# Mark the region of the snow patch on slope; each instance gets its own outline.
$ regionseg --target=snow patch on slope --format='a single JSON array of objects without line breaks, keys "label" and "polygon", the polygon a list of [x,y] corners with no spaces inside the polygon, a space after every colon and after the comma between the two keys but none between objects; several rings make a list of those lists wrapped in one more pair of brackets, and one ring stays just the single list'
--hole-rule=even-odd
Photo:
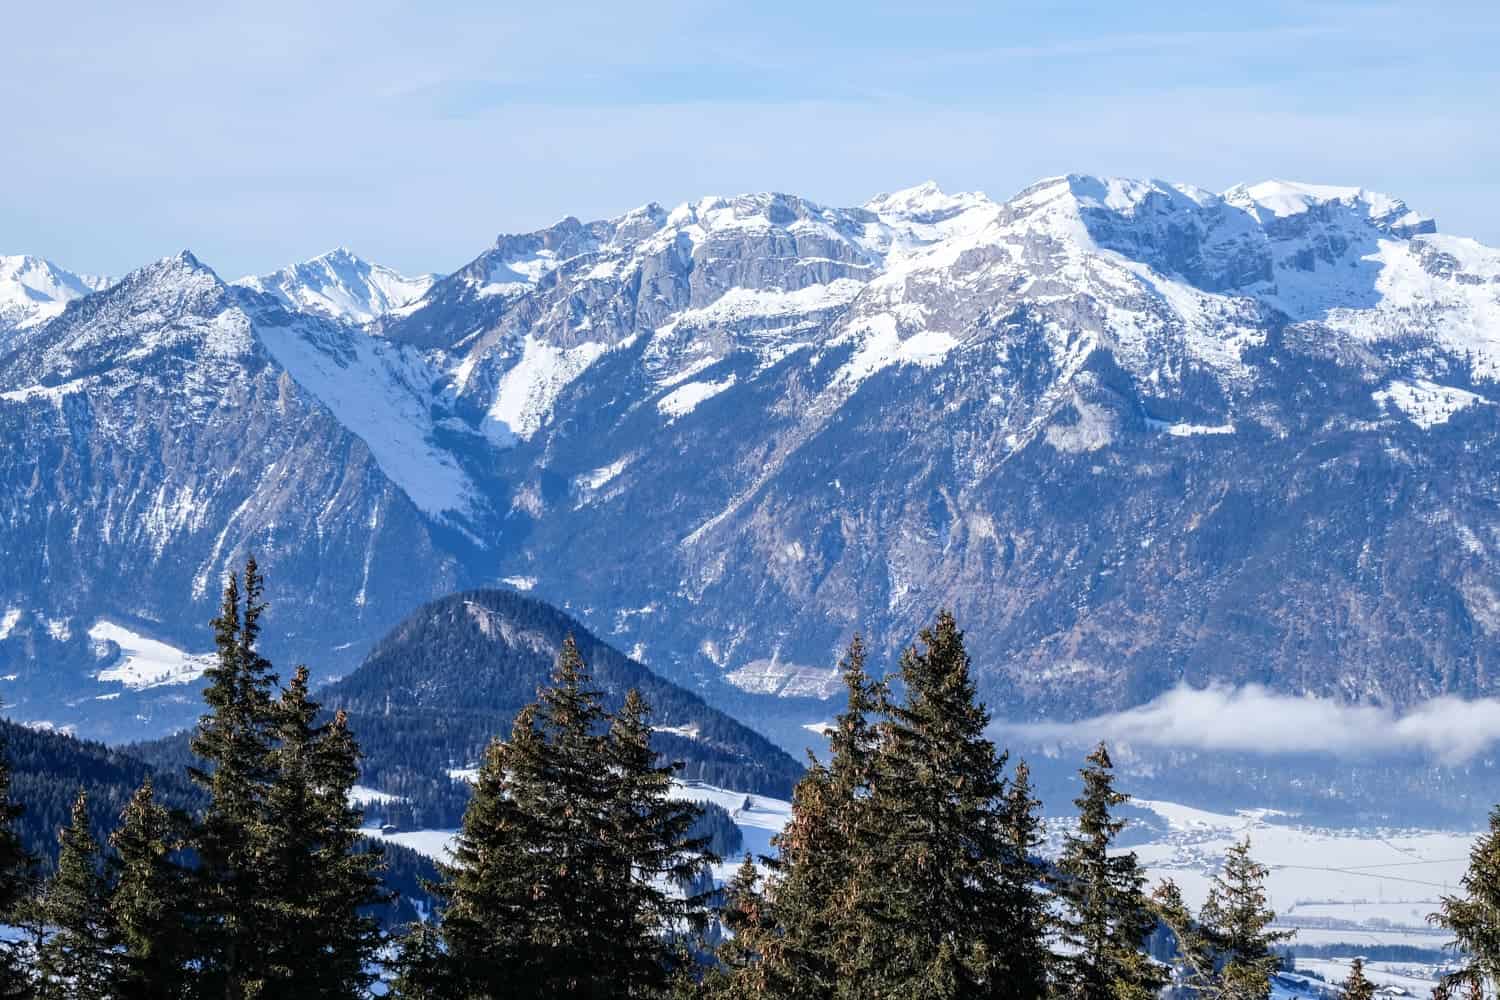
[{"label": "snow patch on slope", "polygon": [[658,401],[657,406],[658,410],[671,421],[686,415],[691,412],[701,403],[733,387],[738,379],[732,374],[720,381],[689,382],[678,387]]},{"label": "snow patch on slope", "polygon": [[751,693],[780,695],[786,697],[805,697],[828,698],[836,692],[842,682],[838,671],[782,661],[774,654],[771,658],[754,660],[725,675],[725,680],[739,689]]},{"label": "snow patch on slope", "polygon": [[842,307],[854,299],[865,286],[864,282],[848,278],[839,278],[825,284],[815,284],[793,291],[774,289],[761,290],[739,287],[731,288],[710,305],[694,310],[686,310],[678,315],[677,322],[682,325],[707,326],[728,324],[751,318],[770,318],[802,315]]},{"label": "snow patch on slope", "polygon": [[1207,435],[1229,435],[1235,432],[1234,424],[1229,422],[1211,425],[1164,421],[1152,418],[1146,418],[1147,427],[1174,437],[1187,437]]},{"label": "snow patch on slope", "polygon": [[87,380],[79,379],[51,386],[39,385],[28,386],[19,389],[0,392],[0,400],[25,403],[35,400],[45,400],[59,407],[67,396],[86,391]]},{"label": "snow patch on slope", "polygon": [[1425,430],[1447,422],[1455,413],[1474,405],[1491,405],[1487,399],[1470,391],[1438,384],[1425,379],[1410,381],[1394,380],[1384,389],[1372,393],[1372,398],[1383,407],[1393,406],[1419,427]]},{"label": "snow patch on slope", "polygon": [[563,390],[609,349],[604,343],[588,342],[569,348],[559,348],[529,333],[524,340],[521,359],[501,378],[497,393],[484,418],[482,429],[491,439],[501,444],[510,444],[513,438],[530,439],[549,418],[554,404]]},{"label": "snow patch on slope", "polygon": [[478,492],[451,455],[433,443],[436,375],[415,349],[361,335],[340,336],[337,328],[307,324],[284,327],[259,327],[261,340],[276,359],[302,387],[325,404],[342,425],[362,439],[383,471],[420,508],[435,517],[447,511],[468,511]]},{"label": "snow patch on slope", "polygon": [[[1364,343],[1407,338],[1433,343],[1446,351],[1470,357],[1475,377],[1500,378],[1500,250],[1483,246],[1472,240],[1426,234],[1410,240],[1385,239],[1361,263],[1378,270],[1373,285],[1374,301],[1360,306],[1342,306],[1336,302],[1320,317],[1327,326]],[[1328,288],[1310,290],[1331,301]]]},{"label": "snow patch on slope", "polygon": [[[763,855],[776,855],[771,839],[786,826],[791,817],[791,803],[780,799],[730,790],[694,781],[674,781],[669,796],[675,800],[715,804],[727,811],[743,836],[743,850],[757,858]],[[726,881],[741,860],[730,857],[715,869],[715,876],[718,881]]]},{"label": "snow patch on slope", "polygon": [[541,249],[534,256],[505,260],[495,259],[490,262],[485,282],[475,283],[475,294],[481,298],[519,294],[535,287],[542,277],[557,267],[559,263],[553,250]]},{"label": "snow patch on slope", "polygon": [[586,475],[579,478],[579,486],[591,490],[597,490],[616,478],[628,465],[630,459],[627,457],[595,469]]},{"label": "snow patch on slope", "polygon": [[902,339],[895,315],[884,314],[863,319],[859,326],[850,331],[850,336],[859,338],[859,346],[854,355],[835,376],[835,382],[843,383],[852,388],[883,369],[893,365],[910,364],[931,367],[938,365],[958,343],[956,338],[943,331],[921,330]]},{"label": "snow patch on slope", "polygon": [[150,639],[113,622],[101,619],[89,629],[88,635],[97,642],[114,642],[121,652],[115,661],[95,675],[99,682],[116,682],[131,690],[140,690],[162,686],[192,683],[215,661],[213,654],[190,654],[166,643]]}]

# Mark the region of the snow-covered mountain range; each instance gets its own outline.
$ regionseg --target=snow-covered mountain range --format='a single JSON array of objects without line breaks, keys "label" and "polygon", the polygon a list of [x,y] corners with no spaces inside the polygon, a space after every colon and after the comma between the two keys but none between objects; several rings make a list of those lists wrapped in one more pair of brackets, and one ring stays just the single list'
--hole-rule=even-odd
[{"label": "snow-covered mountain range", "polygon": [[469,265],[429,285],[340,253],[230,286],[188,253],[153,265],[7,337],[0,349],[0,427],[14,445],[0,462],[0,545],[23,556],[0,571],[0,612],[16,616],[0,647],[23,707],[45,653],[83,666],[52,680],[45,711],[65,723],[112,649],[74,640],[101,619],[201,649],[219,575],[252,549],[271,569],[280,648],[327,671],[342,671],[417,601],[465,585],[505,581],[565,605],[663,674],[721,697],[829,694],[835,652],[856,629],[891,653],[940,605],[953,606],[968,630],[986,696],[1002,714],[1070,716],[1147,699],[1181,680],[1243,682],[1401,704],[1442,692],[1492,693],[1500,646],[1500,520],[1495,495],[1500,363],[1500,251],[1449,235],[1396,199],[1358,189],[1269,182],[1214,193],[1180,184],[1070,176],[1043,180],[1005,201],[922,186],[836,209],[780,193],[717,197],[499,239]]}]

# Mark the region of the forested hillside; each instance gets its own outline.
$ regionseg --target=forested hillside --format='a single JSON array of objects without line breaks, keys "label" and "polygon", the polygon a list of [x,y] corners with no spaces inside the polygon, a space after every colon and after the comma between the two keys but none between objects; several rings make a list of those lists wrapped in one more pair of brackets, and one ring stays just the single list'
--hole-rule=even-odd
[{"label": "forested hillside", "polygon": [[328,710],[345,709],[364,750],[362,783],[410,799],[418,810],[435,807],[436,814],[413,817],[421,825],[455,824],[467,793],[447,782],[447,770],[476,764],[489,738],[509,731],[511,721],[548,677],[564,639],[572,634],[610,710],[619,707],[628,689],[639,689],[653,708],[653,746],[668,759],[683,761],[682,778],[787,799],[802,769],[796,761],[758,733],[708,705],[696,695],[661,678],[591,633],[573,618],[543,602],[507,590],[477,590],[452,595],[419,608],[377,645],[363,665],[348,677],[325,688],[320,695]]},{"label": "forested hillside", "polygon": [[184,810],[201,805],[203,798],[180,771],[156,770],[130,753],[98,743],[81,741],[61,733],[33,729],[7,721],[0,721],[0,739],[11,767],[12,795],[27,806],[16,825],[23,844],[49,867],[57,851],[57,831],[68,823],[71,808],[80,788],[86,792],[94,830],[107,830],[117,822],[123,808],[148,775],[152,778],[161,799]]}]

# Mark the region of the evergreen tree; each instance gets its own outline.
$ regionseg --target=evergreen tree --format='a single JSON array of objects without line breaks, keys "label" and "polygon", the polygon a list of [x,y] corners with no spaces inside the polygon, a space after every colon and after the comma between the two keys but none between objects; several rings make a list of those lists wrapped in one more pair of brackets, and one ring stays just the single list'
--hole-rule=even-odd
[{"label": "evergreen tree", "polygon": [[[759,960],[765,967],[757,978],[766,982],[764,996],[772,999],[797,995],[813,1000],[830,1000],[840,987],[840,971],[846,967],[834,952],[834,940],[850,924],[860,919],[839,905],[856,891],[844,883],[853,881],[858,848],[854,843],[837,839],[834,816],[837,809],[834,782],[829,769],[809,754],[808,770],[794,788],[788,821],[772,840],[776,855],[765,859],[774,876],[767,893],[775,899],[777,947],[761,950]],[[797,993],[773,992],[777,984],[796,983]],[[852,967],[853,954],[846,956]]]},{"label": "evergreen tree", "polygon": [[359,910],[382,899],[377,886],[381,855],[356,849],[360,812],[349,805],[347,797],[358,776],[358,748],[342,714],[329,724],[318,724],[319,705],[308,697],[308,671],[300,667],[279,698],[274,695],[278,677],[256,647],[265,605],[264,582],[253,559],[245,567],[243,595],[234,574],[227,581],[221,613],[214,622],[218,655],[204,695],[209,708],[192,739],[192,749],[203,763],[189,774],[208,791],[210,801],[190,840],[195,854],[194,984],[204,996],[234,1000],[253,997],[342,998],[365,995],[379,938],[377,925]]},{"label": "evergreen tree", "polygon": [[1357,957],[1353,961],[1349,975],[1341,985],[1341,992],[1343,1000],[1373,1000],[1375,993],[1375,988],[1373,983],[1365,977],[1363,959]]},{"label": "evergreen tree", "polygon": [[188,923],[190,910],[186,872],[172,858],[179,845],[180,822],[156,800],[149,777],[123,810],[120,825],[109,838],[113,853],[109,861],[114,881],[108,908],[120,942],[116,991],[120,1000],[151,1000],[162,997],[183,997],[189,995],[191,948]]},{"label": "evergreen tree", "polygon": [[1192,997],[1214,993],[1218,985],[1215,951],[1208,937],[1182,898],[1179,887],[1169,878],[1158,885],[1152,896],[1152,906],[1158,918],[1172,933],[1176,943],[1174,994]]},{"label": "evergreen tree", "polygon": [[705,839],[691,835],[700,810],[669,796],[674,766],[661,766],[650,746],[649,709],[641,695],[631,691],[617,716],[608,716],[571,637],[563,645],[550,685],[516,717],[508,741],[493,740],[485,753],[453,852],[433,892],[443,901],[440,950],[421,934],[410,936],[402,957],[401,986],[413,997],[438,988],[466,998],[643,998],[668,995],[679,979],[674,973],[687,957],[683,935],[706,924],[705,900],[695,892],[712,858]]},{"label": "evergreen tree", "polygon": [[776,958],[780,936],[768,902],[760,887],[760,877],[752,857],[748,854],[725,890],[725,899],[718,918],[729,935],[716,950],[717,965],[705,979],[702,995],[710,1000],[762,1000],[769,997],[807,996],[806,992],[797,992],[804,984],[785,980],[782,964]]},{"label": "evergreen tree", "polygon": [[453,978],[453,967],[443,946],[441,934],[436,922],[416,921],[403,932],[396,944],[395,957],[390,966],[393,976],[390,987],[390,995],[401,1000],[457,1000],[465,995]]},{"label": "evergreen tree", "polygon": [[1266,1000],[1271,994],[1271,979],[1282,963],[1273,946],[1291,938],[1294,932],[1268,930],[1276,915],[1267,906],[1264,883],[1269,871],[1251,858],[1249,838],[1229,848],[1223,869],[1215,875],[1199,917],[1195,921],[1183,902],[1177,886],[1169,880],[1160,885],[1152,898],[1156,914],[1172,931],[1178,946],[1177,966],[1183,971],[1178,984],[1191,995],[1214,1000]]},{"label": "evergreen tree", "polygon": [[299,667],[276,705],[273,748],[269,752],[271,780],[265,799],[264,843],[260,845],[259,877],[267,911],[263,947],[267,979],[260,991],[277,997],[328,1000],[364,996],[374,977],[369,971],[380,943],[377,923],[359,909],[380,901],[378,853],[356,849],[361,812],[348,801],[358,775],[358,749],[342,712],[330,724],[317,724],[319,705],[308,697],[308,668]]},{"label": "evergreen tree", "polygon": [[465,998],[547,998],[623,996],[622,983],[599,957],[634,948],[636,928],[625,926],[628,906],[619,896],[629,861],[612,836],[620,830],[617,784],[600,695],[592,686],[572,638],[565,642],[550,686],[517,717],[509,740],[490,743],[449,864],[439,866],[444,880],[434,889],[446,903],[441,923],[449,970]]},{"label": "evergreen tree", "polygon": [[1445,982],[1449,987],[1468,986],[1482,990],[1500,988],[1500,805],[1489,815],[1489,831],[1478,839],[1471,850],[1469,866],[1461,882],[1463,894],[1446,896],[1442,899],[1439,912],[1428,918],[1453,933],[1456,948],[1465,960],[1463,966],[1446,977]]},{"label": "evergreen tree", "polygon": [[218,659],[205,673],[209,683],[204,693],[209,710],[200,721],[190,745],[205,766],[189,768],[190,777],[207,790],[211,801],[194,834],[193,845],[197,855],[197,978],[203,995],[235,1000],[250,996],[271,977],[265,945],[273,931],[260,881],[261,846],[265,837],[265,799],[270,780],[270,743],[274,712],[271,692],[276,680],[269,662],[255,649],[266,604],[263,598],[264,583],[253,558],[246,563],[243,598],[237,575],[229,574],[219,615],[213,622]]},{"label": "evergreen tree", "polygon": [[609,726],[607,769],[613,780],[606,845],[615,848],[614,871],[617,883],[605,897],[616,909],[617,932],[609,943],[612,951],[604,957],[621,995],[635,997],[662,995],[674,973],[690,960],[685,934],[700,935],[707,922],[707,895],[691,891],[718,859],[709,851],[707,838],[694,838],[692,831],[701,810],[694,803],[670,798],[672,778],[681,764],[662,765],[651,745],[650,709],[640,692],[632,689]]},{"label": "evergreen tree", "polygon": [[830,733],[830,763],[826,767],[809,754],[809,768],[794,790],[790,822],[773,840],[778,856],[771,861],[780,940],[765,961],[776,967],[765,974],[769,988],[780,982],[795,982],[799,998],[828,998],[857,991],[853,973],[866,937],[877,930],[871,918],[872,886],[878,875],[874,861],[881,838],[872,828],[869,797],[877,735],[871,717],[881,702],[883,691],[866,673],[863,641],[856,635],[840,665],[847,700]]},{"label": "evergreen tree", "polygon": [[862,861],[868,894],[862,908],[874,918],[853,967],[839,970],[839,977],[868,997],[978,997],[1006,991],[1008,933],[1012,920],[1003,872],[1005,866],[1003,757],[984,736],[990,717],[978,703],[962,636],[952,615],[942,611],[932,627],[921,631],[922,650],[909,649],[899,667],[906,696],[881,725],[870,796],[870,829],[880,831],[878,854]]},{"label": "evergreen tree", "polygon": [[1023,761],[1017,765],[1004,799],[1001,828],[1002,861],[1000,885],[1006,919],[1003,979],[1009,983],[1009,995],[1020,1000],[1035,1000],[1046,996],[1051,955],[1047,942],[1050,920],[1046,899],[1039,889],[1045,873],[1038,854],[1044,839],[1039,813],[1041,804],[1034,796],[1028,765]]},{"label": "evergreen tree", "polygon": [[1249,837],[1228,849],[1223,870],[1215,875],[1205,904],[1200,913],[1200,922],[1215,954],[1216,972],[1213,995],[1218,1000],[1265,1000],[1271,994],[1271,977],[1278,970],[1280,960],[1273,952],[1274,945],[1290,939],[1294,932],[1266,930],[1275,919],[1275,912],[1269,909],[1264,884],[1269,870],[1251,857]]},{"label": "evergreen tree", "polygon": [[[537,706],[530,706],[517,716],[508,741],[492,740],[478,769],[470,801],[447,863],[439,863],[441,879],[431,890],[444,905],[441,914],[442,957],[438,960],[424,938],[408,936],[407,943],[423,946],[406,954],[404,964],[413,971],[403,977],[406,982],[447,983],[453,997],[474,1000],[503,997],[509,987],[517,998],[540,996],[540,970],[529,960],[532,949],[525,923],[528,914],[541,916],[539,904],[549,903],[546,884],[535,870],[545,864],[541,802],[546,790],[536,776],[543,771],[542,737],[536,726]],[[401,994],[414,1000],[421,992]]]},{"label": "evergreen tree", "polygon": [[[19,924],[22,919],[22,911],[32,890],[36,861],[24,847],[14,825],[25,809],[10,798],[11,770],[4,746],[0,744],[0,922]],[[24,942],[2,941],[0,945],[0,1000],[16,1000],[30,996],[32,991],[31,977],[27,965]]]},{"label": "evergreen tree", "polygon": [[56,872],[46,885],[40,900],[40,913],[48,932],[37,954],[38,995],[46,1000],[102,1000],[113,996],[115,936],[108,920],[108,889],[101,867],[101,847],[90,831],[86,794],[80,791],[74,803],[70,824],[59,833],[60,850]]},{"label": "evergreen tree", "polygon": [[322,838],[319,846],[318,919],[323,950],[318,958],[320,997],[337,998],[362,995],[374,977],[369,973],[385,940],[378,922],[369,910],[376,905],[391,902],[392,896],[382,887],[382,877],[388,868],[384,853],[375,845],[361,843],[362,810],[352,802],[351,794],[359,776],[360,749],[345,712],[339,709],[326,729],[315,751],[313,773],[322,806]]},{"label": "evergreen tree", "polygon": [[1058,866],[1060,875],[1053,889],[1065,908],[1060,921],[1060,938],[1069,948],[1057,961],[1056,994],[1068,1000],[1149,1000],[1165,983],[1167,976],[1141,949],[1155,922],[1143,892],[1145,880],[1134,852],[1111,855],[1109,850],[1126,823],[1111,812],[1129,798],[1114,789],[1112,763],[1102,742],[1082,769],[1083,793],[1075,802],[1079,810],[1078,831],[1068,834]]}]

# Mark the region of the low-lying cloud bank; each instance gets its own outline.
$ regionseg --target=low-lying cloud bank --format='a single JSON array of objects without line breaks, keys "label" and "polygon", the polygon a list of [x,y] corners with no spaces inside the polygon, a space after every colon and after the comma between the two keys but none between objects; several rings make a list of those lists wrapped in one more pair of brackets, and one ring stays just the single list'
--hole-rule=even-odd
[{"label": "low-lying cloud bank", "polygon": [[1039,742],[1091,742],[1099,740],[1165,748],[1274,753],[1331,753],[1340,755],[1424,751],[1451,765],[1466,762],[1500,739],[1500,699],[1465,700],[1446,696],[1427,701],[1399,714],[1390,708],[1351,705],[1325,698],[1278,694],[1258,685],[1235,688],[1218,686],[1202,689],[1181,686],[1141,706],[1072,723],[1001,724],[1003,732]]}]

